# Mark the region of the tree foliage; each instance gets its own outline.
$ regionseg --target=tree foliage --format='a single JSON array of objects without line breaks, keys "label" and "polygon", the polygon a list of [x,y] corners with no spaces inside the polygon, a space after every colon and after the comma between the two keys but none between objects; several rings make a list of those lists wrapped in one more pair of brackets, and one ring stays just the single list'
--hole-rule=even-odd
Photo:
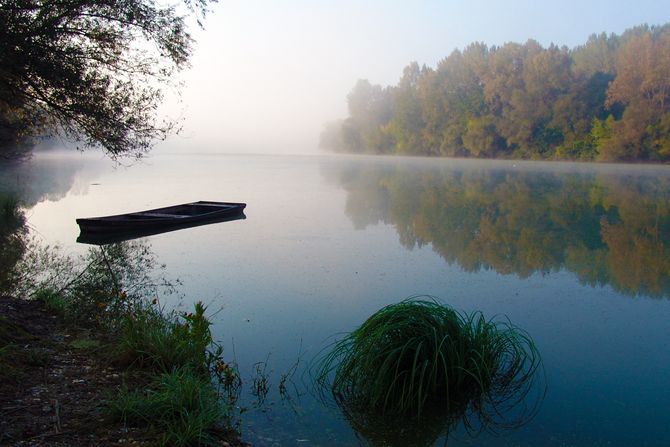
[{"label": "tree foliage", "polygon": [[175,72],[187,66],[192,49],[193,40],[187,29],[187,17],[192,16],[199,22],[206,15],[208,4],[217,0],[184,0],[178,5],[160,6],[153,0],[0,0],[0,141],[5,146],[27,135],[61,135],[79,142],[83,147],[102,146],[112,157],[124,154],[140,155],[148,150],[156,139],[162,139],[175,128],[176,123],[156,118],[156,110],[163,97],[163,89],[171,83]]},{"label": "tree foliage", "polygon": [[[670,25],[652,27],[644,25],[628,30],[621,35],[592,35],[584,45],[571,49],[554,45],[545,48],[533,40],[490,48],[481,43],[472,44],[462,51],[456,50],[433,69],[413,63],[406,67],[398,85],[384,88],[363,81],[369,90],[384,92],[388,100],[382,103],[389,108],[369,114],[360,108],[343,121],[339,131],[351,138],[336,138],[334,125],[329,126],[330,137],[323,143],[342,151],[496,158],[669,161],[670,155]],[[373,132],[376,136],[374,144],[369,144],[362,136]]]}]

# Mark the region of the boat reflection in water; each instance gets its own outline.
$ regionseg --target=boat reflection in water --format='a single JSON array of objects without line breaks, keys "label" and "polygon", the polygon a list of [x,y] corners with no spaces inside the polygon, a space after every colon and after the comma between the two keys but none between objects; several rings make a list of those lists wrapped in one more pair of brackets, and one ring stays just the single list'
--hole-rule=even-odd
[{"label": "boat reflection in water", "polygon": [[119,242],[193,227],[243,219],[247,217],[242,213],[247,204],[241,203],[213,202],[200,201],[192,203],[132,213],[102,217],[77,219],[81,232],[76,242],[97,245],[101,245]]}]

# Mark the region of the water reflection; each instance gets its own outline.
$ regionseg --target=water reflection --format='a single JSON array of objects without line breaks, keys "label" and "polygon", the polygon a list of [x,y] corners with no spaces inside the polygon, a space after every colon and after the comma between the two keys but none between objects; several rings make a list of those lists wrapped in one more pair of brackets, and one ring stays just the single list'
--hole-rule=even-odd
[{"label": "water reflection", "polygon": [[215,218],[211,218],[205,221],[194,222],[182,224],[176,223],[163,227],[159,228],[120,230],[104,232],[90,232],[82,230],[80,234],[77,238],[77,242],[80,243],[95,245],[104,245],[132,240],[179,230],[220,223],[246,219],[246,215],[243,213],[237,215]]},{"label": "water reflection", "polygon": [[576,274],[582,283],[592,285],[608,285],[625,294],[670,297],[670,176],[658,171],[623,175],[621,170],[594,169],[578,172],[562,170],[501,168],[495,165],[474,169],[465,165],[439,168],[409,163],[393,164],[342,163],[325,175],[335,178],[347,191],[346,213],[358,228],[379,223],[393,224],[403,245],[409,249],[429,244],[449,264],[456,263],[469,273],[491,268],[500,274],[515,274],[523,279],[537,272],[544,274],[565,269]]},{"label": "water reflection", "polygon": [[89,186],[88,180],[96,177],[103,169],[108,168],[109,162],[100,160],[94,156],[88,156],[77,153],[57,151],[52,152],[36,153],[29,159],[0,163],[0,191],[10,194],[18,198],[23,206],[30,208],[43,200],[58,201],[64,197],[70,192],[85,194]]},{"label": "water reflection", "polygon": [[343,413],[347,421],[358,437],[364,442],[372,446],[398,446],[425,447],[434,445],[441,436],[448,436],[450,428],[460,419],[458,412],[454,415],[435,413],[427,415],[421,419],[411,418],[397,418],[379,417],[375,414],[353,413],[343,409]]},{"label": "water reflection", "polygon": [[93,159],[69,153],[55,152],[36,153],[32,156],[13,160],[3,160],[0,165],[0,292],[5,293],[12,289],[16,273],[14,268],[25,252],[28,229],[24,210],[31,208],[37,203],[44,200],[58,200],[72,190],[86,162]]},{"label": "water reflection", "polygon": [[15,277],[14,268],[22,256],[25,250],[25,239],[27,230],[23,211],[19,208],[18,201],[12,196],[0,193],[0,294],[8,293],[13,288]]}]

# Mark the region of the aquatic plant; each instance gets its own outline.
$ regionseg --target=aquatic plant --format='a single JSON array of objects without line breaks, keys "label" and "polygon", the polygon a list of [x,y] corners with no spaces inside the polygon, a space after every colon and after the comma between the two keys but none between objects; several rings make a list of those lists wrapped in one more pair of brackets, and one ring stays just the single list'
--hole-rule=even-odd
[{"label": "aquatic plant", "polygon": [[[301,393],[293,379],[301,363],[302,355],[302,341],[301,339],[299,351],[296,359],[286,372],[280,374],[278,388],[280,398],[291,406],[292,410],[297,413],[298,409],[294,406],[292,393],[299,400]],[[292,389],[291,392],[287,386],[290,382]]]},{"label": "aquatic plant", "polygon": [[222,445],[221,435],[225,433],[231,422],[231,408],[221,401],[212,388],[208,378],[196,373],[191,367],[181,367],[157,376],[146,390],[130,390],[125,388],[113,399],[109,403],[108,411],[112,417],[123,420],[126,424],[152,427],[159,435],[159,445],[183,446],[198,445]]},{"label": "aquatic plant", "polygon": [[269,376],[270,373],[266,371],[267,369],[269,354],[265,361],[254,363],[254,373],[251,391],[252,395],[256,397],[256,405],[261,408],[264,404],[270,389]]},{"label": "aquatic plant", "polygon": [[[532,387],[535,376],[542,363],[537,349],[528,334],[507,320],[499,321],[487,320],[479,311],[470,315],[460,313],[430,297],[414,297],[383,308],[369,318],[358,328],[333,345],[331,349],[317,358],[315,373],[321,392],[328,390],[358,432],[366,431],[374,433],[387,432],[376,428],[380,422],[395,424],[398,420],[408,420],[419,426],[429,421],[439,429],[422,431],[443,432],[466,415],[477,415],[476,420],[465,420],[466,427],[515,426],[534,414],[536,406],[526,406],[524,399]],[[504,414],[514,412],[513,420],[504,420]]]}]

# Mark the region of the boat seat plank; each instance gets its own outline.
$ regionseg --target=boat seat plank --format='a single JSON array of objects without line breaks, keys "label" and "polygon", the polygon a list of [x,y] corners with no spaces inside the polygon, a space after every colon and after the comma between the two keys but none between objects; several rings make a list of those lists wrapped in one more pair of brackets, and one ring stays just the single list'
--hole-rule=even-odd
[{"label": "boat seat plank", "polygon": [[139,212],[137,213],[133,213],[133,215],[143,217],[156,217],[177,218],[182,218],[189,217],[189,215],[181,215],[175,214],[159,213],[143,212]]}]

